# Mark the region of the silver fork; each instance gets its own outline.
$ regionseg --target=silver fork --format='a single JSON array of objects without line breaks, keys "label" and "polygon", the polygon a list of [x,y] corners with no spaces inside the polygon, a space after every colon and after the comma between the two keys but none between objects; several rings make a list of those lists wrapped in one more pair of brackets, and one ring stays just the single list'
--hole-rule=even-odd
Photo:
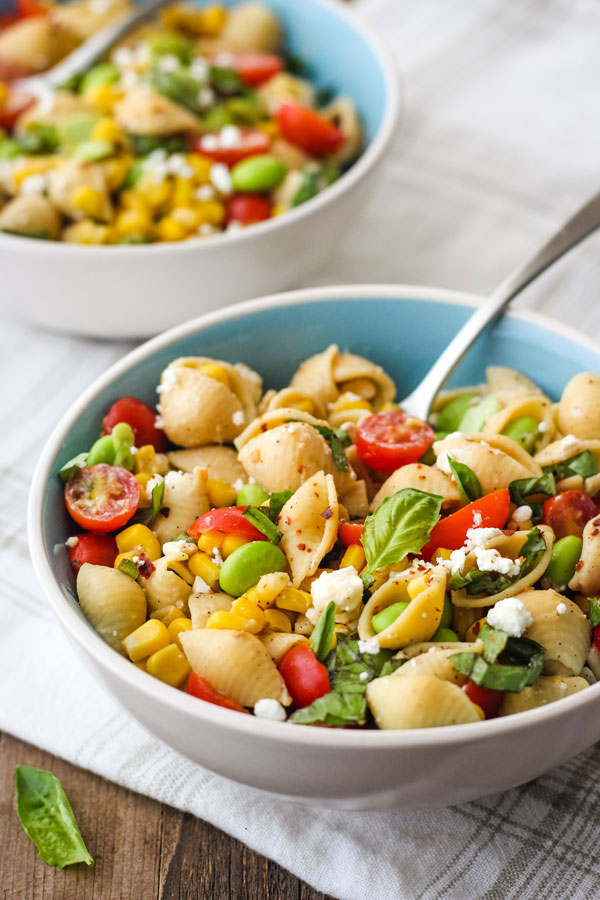
[{"label": "silver fork", "polygon": [[408,414],[427,420],[435,397],[450,375],[482,332],[496,320],[514,297],[557,260],[600,226],[600,195],[599,193],[574,215],[561,228],[529,261],[512,272],[470,317],[444,350],[421,382],[399,405]]}]

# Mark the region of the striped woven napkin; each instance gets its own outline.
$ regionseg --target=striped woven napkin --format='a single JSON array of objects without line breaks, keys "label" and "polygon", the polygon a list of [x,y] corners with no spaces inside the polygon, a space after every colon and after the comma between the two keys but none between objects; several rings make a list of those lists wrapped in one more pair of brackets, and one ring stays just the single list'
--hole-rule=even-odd
[{"label": "striped woven napkin", "polygon": [[[582,900],[598,896],[600,865],[598,854],[600,751],[593,750],[532,783],[507,793],[444,811],[374,814],[311,810],[272,800],[220,778],[183,759],[145,733],[105,695],[79,663],[55,623],[29,563],[24,521],[28,483],[42,444],[60,414],[94,377],[130,348],[126,345],[55,336],[4,323],[1,330],[3,440],[0,444],[0,534],[2,625],[0,632],[0,728],[129,787],[208,820],[340,900],[398,900],[448,898],[499,900]],[[361,0],[357,8],[392,44],[407,88],[404,120],[369,207],[318,277],[322,283],[371,280],[415,282],[486,292],[559,225],[560,221],[598,188],[600,52],[600,5],[594,0],[448,0]],[[520,303],[537,307],[600,338],[598,238],[594,238],[553,269]]]}]

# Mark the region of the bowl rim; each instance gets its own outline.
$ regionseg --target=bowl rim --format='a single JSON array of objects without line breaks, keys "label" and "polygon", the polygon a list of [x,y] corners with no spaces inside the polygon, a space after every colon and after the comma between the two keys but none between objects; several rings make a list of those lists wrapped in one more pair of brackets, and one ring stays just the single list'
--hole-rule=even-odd
[{"label": "bowl rim", "polygon": [[[475,308],[483,299],[479,295],[434,287],[399,284],[361,284],[348,286],[338,285],[283,292],[239,303],[195,318],[162,333],[125,355],[91,383],[62,416],[48,438],[37,463],[30,488],[27,515],[28,542],[34,570],[52,609],[69,637],[103,669],[108,669],[113,677],[127,682],[128,686],[154,703],[158,702],[196,720],[199,727],[204,723],[244,736],[267,737],[285,745],[332,748],[339,752],[355,751],[362,748],[387,750],[391,747],[428,749],[439,746],[492,740],[495,735],[510,735],[552,719],[560,719],[600,698],[600,683],[556,702],[510,716],[473,723],[408,730],[354,730],[299,726],[291,729],[289,722],[276,722],[243,715],[208,703],[198,703],[197,699],[148,676],[111,648],[78,613],[63,594],[43,545],[43,506],[46,486],[52,476],[51,464],[69,429],[93,399],[132,366],[182,338],[228,320],[270,309],[335,300],[357,302],[365,298],[390,301],[405,299]],[[541,313],[529,310],[510,310],[505,315],[531,323],[580,345],[600,355],[600,343]]]},{"label": "bowl rim", "polygon": [[196,241],[166,242],[135,245],[80,245],[62,241],[33,240],[24,236],[0,233],[0,252],[4,244],[7,250],[22,251],[33,254],[76,254],[80,257],[102,258],[111,261],[116,258],[123,259],[132,255],[137,260],[145,253],[182,254],[209,252],[216,247],[228,247],[256,237],[267,236],[275,229],[282,230],[320,211],[353,187],[372,170],[388,146],[394,133],[401,109],[402,86],[398,68],[389,48],[372,27],[354,10],[332,0],[310,0],[313,4],[326,8],[335,16],[346,21],[370,47],[381,71],[385,85],[386,99],[382,120],[369,145],[347,171],[335,182],[309,201],[278,216],[232,232],[219,232]]}]

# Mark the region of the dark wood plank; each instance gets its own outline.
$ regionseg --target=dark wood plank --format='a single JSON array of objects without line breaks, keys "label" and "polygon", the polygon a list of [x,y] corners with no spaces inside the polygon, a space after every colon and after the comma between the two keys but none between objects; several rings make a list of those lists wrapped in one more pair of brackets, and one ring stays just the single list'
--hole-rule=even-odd
[{"label": "dark wood plank", "polygon": [[[7,735],[0,734],[0,900],[125,900],[258,900],[329,900],[286,871],[205,822],[127,790]],[[69,798],[86,843],[95,860],[93,868],[80,865],[59,870],[48,866],[39,859],[36,849],[21,827],[15,811],[14,768],[19,763],[49,769],[60,779]]]}]

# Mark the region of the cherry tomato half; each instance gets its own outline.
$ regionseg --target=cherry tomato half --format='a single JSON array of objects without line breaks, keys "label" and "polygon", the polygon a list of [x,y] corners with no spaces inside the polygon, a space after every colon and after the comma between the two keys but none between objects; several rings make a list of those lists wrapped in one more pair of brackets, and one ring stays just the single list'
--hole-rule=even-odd
[{"label": "cherry tomato half", "polygon": [[292,103],[283,103],[276,112],[275,117],[281,133],[285,139],[311,154],[319,156],[332,154],[343,144],[346,138],[342,131],[314,110]]},{"label": "cherry tomato half", "polygon": [[246,51],[230,52],[226,51],[222,53],[217,53],[211,61],[217,66],[222,65],[234,70],[241,79],[248,85],[254,87],[264,83],[283,68],[283,60],[276,55],[256,52]]},{"label": "cherry tomato half", "polygon": [[107,534],[95,534],[90,532],[77,535],[77,545],[68,547],[69,560],[76,575],[84,563],[113,567],[118,551],[117,545],[114,537]]},{"label": "cherry tomato half", "polygon": [[503,697],[503,691],[489,689],[477,684],[473,681],[469,679],[463,688],[464,691],[471,701],[479,706],[484,712],[486,719],[496,717]]},{"label": "cherry tomato half", "polygon": [[598,626],[594,629],[593,636],[593,642],[596,649],[600,652],[600,626]]},{"label": "cherry tomato half", "polygon": [[213,704],[240,712],[247,713],[249,712],[236,701],[213,688],[206,680],[193,671],[188,678],[187,689],[187,693],[197,698]]},{"label": "cherry tomato half", "polygon": [[361,543],[361,539],[364,528],[364,519],[350,522],[344,522],[340,523],[338,531],[339,538],[346,547],[359,544]]},{"label": "cherry tomato half", "polygon": [[157,452],[163,452],[167,446],[167,439],[163,431],[156,427],[156,412],[144,402],[136,398],[126,397],[117,401],[112,405],[103,421],[102,435],[109,434],[117,423],[124,422],[130,425],[135,435],[135,447],[152,444]]},{"label": "cherry tomato half", "polygon": [[560,493],[546,501],[543,506],[543,514],[542,523],[551,527],[554,532],[556,541],[568,535],[582,536],[585,525],[592,518],[598,515],[600,511],[594,501],[584,492],[576,490],[568,490]]},{"label": "cherry tomato half", "polygon": [[415,462],[422,456],[435,440],[435,433],[427,423],[406,415],[401,409],[373,414],[364,419],[359,423],[356,434],[356,442],[357,452],[365,464],[378,471],[391,472],[406,464]]},{"label": "cherry tomato half", "polygon": [[102,533],[111,532],[124,526],[134,514],[138,506],[140,493],[138,482],[132,474],[122,467],[102,464],[79,468],[65,485],[65,500],[69,514],[82,527],[90,531]]},{"label": "cherry tomato half", "polygon": [[297,644],[286,652],[279,665],[279,670],[283,678],[296,706],[302,708],[310,705],[315,700],[331,691],[328,673],[326,667],[318,661],[312,649],[306,644]]},{"label": "cherry tomato half", "polygon": [[259,194],[246,194],[234,196],[229,202],[227,209],[227,222],[237,221],[244,225],[253,224],[270,218],[272,210],[271,204],[267,198]]},{"label": "cherry tomato half", "polygon": [[46,6],[36,0],[17,0],[17,10],[20,18],[46,15],[47,11],[48,11]]},{"label": "cherry tomato half", "polygon": [[432,529],[428,543],[421,549],[421,555],[424,559],[429,560],[434,551],[441,547],[453,550],[461,548],[466,540],[467,531],[474,527],[488,527],[503,528],[508,517],[510,504],[510,495],[508,489],[503,489],[491,493],[469,504],[451,515],[441,519]]},{"label": "cherry tomato half", "polygon": [[266,133],[259,129],[249,128],[240,128],[240,139],[236,146],[223,146],[219,132],[213,132],[200,136],[193,136],[190,141],[192,151],[231,167],[242,160],[254,155],[267,153],[270,145],[270,140]]},{"label": "cherry tomato half", "polygon": [[197,540],[204,532],[213,530],[250,537],[254,540],[267,540],[269,539],[242,515],[248,506],[237,506],[215,509],[200,516],[192,525],[188,531],[191,538]]}]

